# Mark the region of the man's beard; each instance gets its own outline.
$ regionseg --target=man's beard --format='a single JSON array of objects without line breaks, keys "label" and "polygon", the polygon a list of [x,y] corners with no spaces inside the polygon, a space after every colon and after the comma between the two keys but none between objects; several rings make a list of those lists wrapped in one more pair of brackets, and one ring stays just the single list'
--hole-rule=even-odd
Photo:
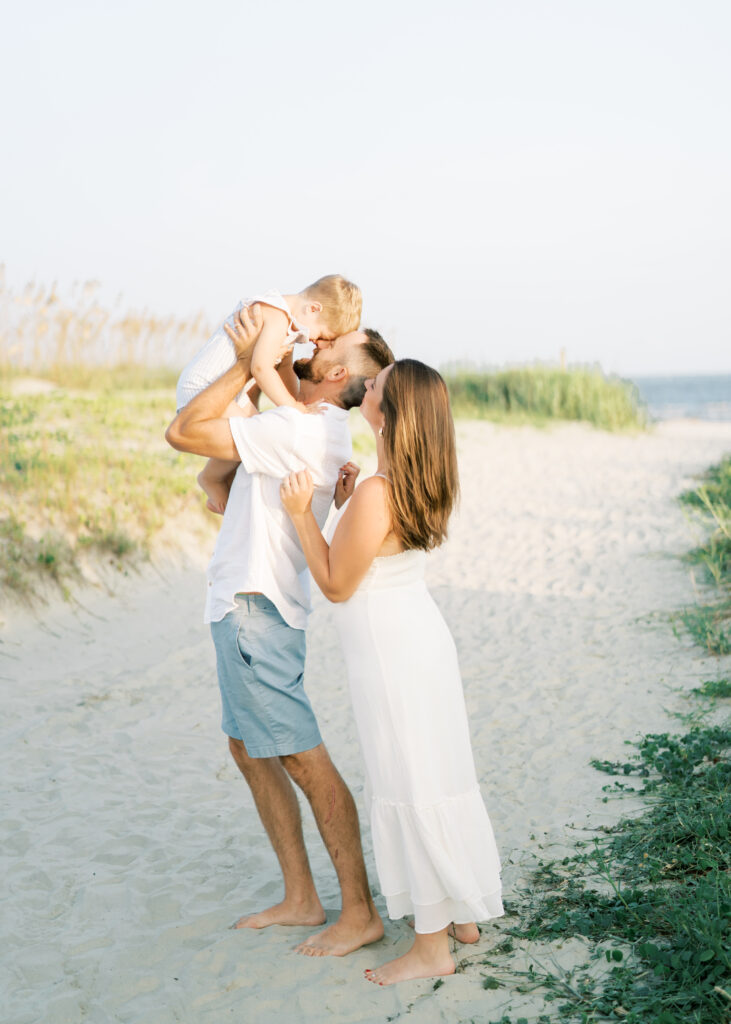
[{"label": "man's beard", "polygon": [[300,381],[306,381],[314,384],[318,384],[323,381],[329,368],[329,364],[317,366],[317,363],[322,361],[317,358],[317,353],[309,359],[305,358],[296,360],[293,364],[293,370]]}]

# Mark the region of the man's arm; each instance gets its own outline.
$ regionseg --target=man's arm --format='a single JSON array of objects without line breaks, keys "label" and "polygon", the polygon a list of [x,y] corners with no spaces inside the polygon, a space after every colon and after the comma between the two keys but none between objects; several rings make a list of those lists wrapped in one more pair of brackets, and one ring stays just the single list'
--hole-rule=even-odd
[{"label": "man's arm", "polygon": [[165,433],[166,441],[175,449],[214,458],[239,461],[239,455],[233,440],[229,420],[223,416],[228,406],[244,387],[251,376],[250,367],[251,353],[262,327],[263,322],[260,308],[256,306],[250,311],[244,306],[235,317],[233,330],[226,325],[226,330],[233,343],[237,356],[236,363],[224,374],[192,399],[176,416]]}]

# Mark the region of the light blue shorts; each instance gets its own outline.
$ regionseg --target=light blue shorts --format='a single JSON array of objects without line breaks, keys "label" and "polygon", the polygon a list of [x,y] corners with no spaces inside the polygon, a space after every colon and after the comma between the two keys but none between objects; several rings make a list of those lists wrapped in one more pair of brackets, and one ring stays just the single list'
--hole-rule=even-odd
[{"label": "light blue shorts", "polygon": [[218,677],[222,703],[222,729],[229,736],[243,741],[249,756],[259,758],[292,754],[313,748],[323,742],[303,682],[306,646],[304,630],[296,629],[286,623],[270,600],[262,595],[239,595],[235,597],[236,607],[221,620],[210,624],[216,652]]}]

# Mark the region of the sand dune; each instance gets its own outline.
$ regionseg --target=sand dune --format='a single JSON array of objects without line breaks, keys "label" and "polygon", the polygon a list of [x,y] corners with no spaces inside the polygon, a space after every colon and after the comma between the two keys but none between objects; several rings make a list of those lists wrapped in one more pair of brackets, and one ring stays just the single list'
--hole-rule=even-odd
[{"label": "sand dune", "polygon": [[[404,922],[389,923],[384,942],[342,960],[311,960],[290,952],[308,930],[231,931],[234,919],[279,897],[276,864],[245,785],[230,762],[221,732],[212,643],[202,622],[202,553],[190,553],[183,567],[170,564],[114,580],[114,593],[87,588],[72,605],[53,605],[36,615],[5,608],[0,633],[0,668],[5,696],[1,765],[6,810],[2,822],[2,1020],[12,1024],[289,1022],[463,1021],[497,1019],[512,1001],[506,990],[483,991],[477,963],[435,989],[429,980],[378,990],[361,978],[363,970],[407,948],[411,936]],[[731,447],[731,424],[677,422],[638,436],[608,435],[577,424],[541,430],[458,424],[463,496],[448,545],[430,559],[429,584],[458,642],[478,773],[503,857],[508,894],[526,869],[528,850],[566,843],[567,826],[606,823],[618,810],[601,802],[602,779],[589,765],[589,758],[621,756],[626,738],[669,725],[664,708],[678,704],[673,688],[689,688],[716,671],[715,662],[671,634],[666,613],[693,600],[692,577],[676,557],[693,543],[690,527],[674,498],[699,472]],[[330,609],[319,597],[309,633],[307,684],[332,756],[358,797],[362,787],[361,766]],[[314,873],[331,917],[339,906],[336,879],[307,810],[304,817]],[[478,948],[488,950],[502,925],[488,927]],[[364,836],[368,867],[377,893],[369,835]]]}]

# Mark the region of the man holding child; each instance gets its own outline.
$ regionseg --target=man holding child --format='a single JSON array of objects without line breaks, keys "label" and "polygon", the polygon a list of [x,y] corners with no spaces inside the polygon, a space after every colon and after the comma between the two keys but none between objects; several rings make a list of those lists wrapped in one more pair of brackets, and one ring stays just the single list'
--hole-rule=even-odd
[{"label": "man holding child", "polygon": [[352,492],[355,476],[348,464],[351,449],[347,412],[362,401],[366,380],[394,361],[391,351],[376,331],[353,331],[334,339],[329,347],[317,347],[311,359],[293,364],[299,382],[299,402],[321,411],[309,415],[285,404],[257,415],[225,417],[226,409],[251,381],[251,355],[262,326],[262,312],[257,305],[241,308],[226,331],[237,354],[234,365],[182,407],[165,434],[173,448],[213,458],[238,462],[208,576],[206,611],[216,649],[224,728],[232,756],[251,789],[261,819],[279,861],[284,881],[284,898],[276,905],[238,920],[236,928],[261,928],[271,925],[321,926],[326,919],[310,870],[294,782],[306,796],[338,876],[343,906],[338,920],[296,948],[305,955],[344,955],[383,936],[383,925],[371,898],[361,847],[358,817],[352,796],[327,753],[303,685],[306,619],[310,610],[307,567],[295,530],[279,499],[280,482],[291,472],[308,468],[315,485],[312,507],[319,524],[323,526],[337,485],[343,500]]}]

